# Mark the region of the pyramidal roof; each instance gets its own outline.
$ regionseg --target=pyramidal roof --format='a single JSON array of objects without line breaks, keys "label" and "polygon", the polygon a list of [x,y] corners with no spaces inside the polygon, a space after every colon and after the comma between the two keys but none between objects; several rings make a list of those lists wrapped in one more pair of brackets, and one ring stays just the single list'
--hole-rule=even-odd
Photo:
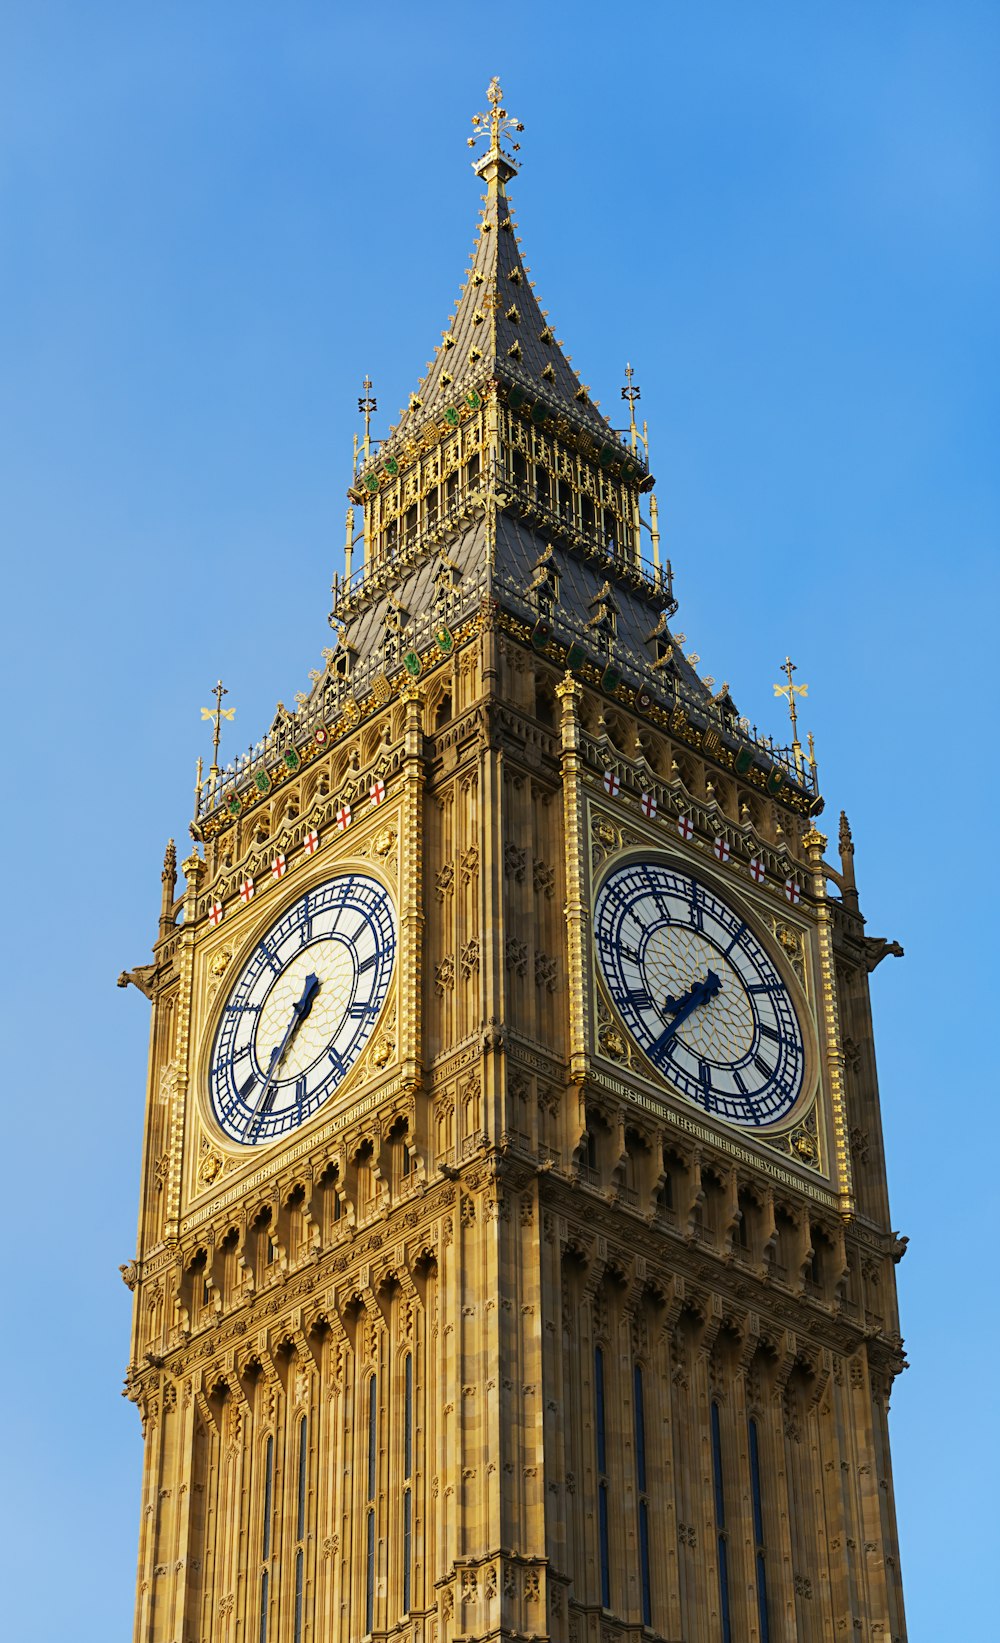
[{"label": "pyramidal roof", "polygon": [[489,86],[490,113],[473,116],[474,132],[470,145],[485,136],[489,148],[473,168],[487,186],[472,261],[448,326],[423,379],[382,450],[406,439],[460,396],[464,386],[494,375],[562,403],[577,421],[607,439],[610,427],[571,365],[537,299],[527,266],[523,261],[506,184],[516,174],[517,164],[500,143],[522,127],[501,105],[502,94],[497,78]]}]

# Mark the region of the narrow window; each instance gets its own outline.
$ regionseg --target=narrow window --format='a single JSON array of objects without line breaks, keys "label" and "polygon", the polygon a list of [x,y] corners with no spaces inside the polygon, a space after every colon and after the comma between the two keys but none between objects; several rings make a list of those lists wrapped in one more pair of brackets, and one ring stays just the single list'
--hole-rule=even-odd
[{"label": "narrow window", "polygon": [[375,1520],[374,1509],[370,1507],[367,1515],[366,1586],[366,1635],[370,1635],[373,1631],[374,1614],[375,1548]]},{"label": "narrow window", "polygon": [[403,1613],[409,1613],[411,1605],[411,1554],[412,1532],[412,1498],[411,1491],[408,1487],[404,1492],[403,1509],[403,1540],[404,1558],[403,1581]]},{"label": "narrow window", "polygon": [[756,1419],[751,1417],[749,1421],[749,1452],[755,1545],[755,1565],[757,1600],[761,1643],[769,1643],[763,1516],[760,1472],[758,1427]]},{"label": "narrow window", "polygon": [[304,1540],[307,1487],[307,1448],[308,1442],[307,1417],[303,1416],[299,1426],[298,1488],[296,1541]]},{"label": "narrow window", "polygon": [[608,1486],[606,1460],[604,1360],[602,1348],[598,1346],[595,1351],[596,1448],[597,1452],[600,1562],[601,1584],[601,1601],[603,1609],[610,1609],[610,1574],[608,1516]]},{"label": "narrow window", "polygon": [[412,1355],[407,1352],[404,1362],[404,1477],[408,1480],[412,1474],[412,1418],[413,1384]]},{"label": "narrow window", "polygon": [[260,1597],[260,1612],[259,1643],[266,1643],[267,1636],[268,1584],[268,1573],[265,1569],[261,1574]]},{"label": "narrow window", "polygon": [[[265,1566],[270,1556],[272,1503],[273,1499],[273,1459],[274,1443],[273,1436],[269,1435],[266,1442],[264,1468],[264,1491],[261,1545],[261,1562]],[[267,1643],[268,1599],[268,1572],[266,1566],[261,1571],[260,1586],[259,1643]]]},{"label": "narrow window", "polygon": [[636,1466],[639,1507],[639,1545],[643,1625],[651,1627],[651,1583],[650,1578],[648,1505],[646,1463],[643,1373],[638,1363],[634,1368],[634,1410]]},{"label": "narrow window", "polygon": [[614,557],[617,551],[618,524],[614,511],[606,507],[603,511],[603,526],[605,541],[605,548],[609,557]]},{"label": "narrow window", "polygon": [[411,1483],[413,1456],[413,1377],[412,1354],[407,1353],[404,1360],[404,1427],[403,1464],[404,1484],[402,1508],[403,1516],[403,1613],[409,1613],[411,1605],[412,1494]]},{"label": "narrow window", "polygon": [[308,1465],[308,1426],[307,1417],[303,1416],[299,1423],[296,1526],[296,1540],[294,1606],[294,1643],[302,1643],[304,1572],[304,1546],[306,1519]]},{"label": "narrow window", "polygon": [[301,1643],[302,1635],[303,1607],[303,1549],[300,1545],[296,1550],[295,1567],[294,1617],[294,1637],[295,1643]]},{"label": "narrow window", "polygon": [[374,1619],[375,1568],[375,1510],[377,1443],[377,1377],[373,1374],[369,1379],[367,1511],[366,1586],[366,1634],[372,1634]]},{"label": "narrow window", "polygon": [[711,1426],[714,1486],[721,1614],[723,1643],[731,1643],[731,1629],[728,1576],[728,1552],[725,1522],[724,1497],[719,1404],[713,1400],[711,1407]]}]

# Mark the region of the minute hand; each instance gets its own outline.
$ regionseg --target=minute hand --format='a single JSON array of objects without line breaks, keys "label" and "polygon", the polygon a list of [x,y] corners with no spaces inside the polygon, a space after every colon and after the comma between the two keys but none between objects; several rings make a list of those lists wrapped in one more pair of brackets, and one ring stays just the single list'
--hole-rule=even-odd
[{"label": "minute hand", "polygon": [[691,984],[687,994],[678,999],[669,998],[665,999],[665,1008],[671,1012],[673,1019],[650,1047],[648,1054],[654,1060],[658,1059],[680,1026],[696,1008],[706,1003],[720,992],[722,984],[718,975],[709,969],[704,980],[696,981]]}]

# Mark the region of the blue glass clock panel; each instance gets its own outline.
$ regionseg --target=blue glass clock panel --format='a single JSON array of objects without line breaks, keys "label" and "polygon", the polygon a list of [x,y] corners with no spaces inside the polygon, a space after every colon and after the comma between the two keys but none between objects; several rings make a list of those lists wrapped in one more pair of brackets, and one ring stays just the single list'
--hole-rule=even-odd
[{"label": "blue glass clock panel", "polygon": [[346,874],[307,890],[262,937],[248,957],[225,1003],[213,1045],[209,1081],[214,1118],[230,1138],[251,1146],[270,1141],[303,1123],[330,1097],[364,1049],[387,998],[396,954],[396,920],[389,893],[368,875]]},{"label": "blue glass clock panel", "polygon": [[665,862],[637,860],[613,870],[599,890],[595,910],[595,941],[599,969],[622,1021],[644,1054],[679,1093],[706,1111],[732,1123],[758,1127],[781,1122],[796,1104],[805,1080],[805,1048],[800,1024],[786,983],[766,949],[744,918],[711,887]]}]

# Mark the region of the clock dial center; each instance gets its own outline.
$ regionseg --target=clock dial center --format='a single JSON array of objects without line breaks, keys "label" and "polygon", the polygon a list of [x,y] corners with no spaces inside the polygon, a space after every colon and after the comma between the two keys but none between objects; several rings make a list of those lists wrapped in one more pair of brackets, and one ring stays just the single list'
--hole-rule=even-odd
[{"label": "clock dial center", "polygon": [[353,996],[356,966],[352,951],[342,940],[326,939],[303,946],[276,979],[262,1006],[254,1039],[254,1051],[258,1065],[266,1069],[275,1046],[281,1043],[309,975],[314,973],[319,983],[307,1015],[300,1024],[275,1075],[275,1083],[293,1080],[308,1069],[336,1036]]},{"label": "clock dial center", "polygon": [[[751,1049],[755,1031],[754,1015],[739,975],[717,946],[695,930],[663,924],[651,932],[643,957],[649,989],[654,1002],[662,1011],[664,999],[683,995],[695,979],[703,978],[710,970],[720,978],[720,990],[700,1008],[691,1012],[677,1029],[677,1036],[697,1055],[708,1056],[715,1062],[738,1063]],[[663,1011],[665,1024],[669,1022],[669,1014]]]}]

